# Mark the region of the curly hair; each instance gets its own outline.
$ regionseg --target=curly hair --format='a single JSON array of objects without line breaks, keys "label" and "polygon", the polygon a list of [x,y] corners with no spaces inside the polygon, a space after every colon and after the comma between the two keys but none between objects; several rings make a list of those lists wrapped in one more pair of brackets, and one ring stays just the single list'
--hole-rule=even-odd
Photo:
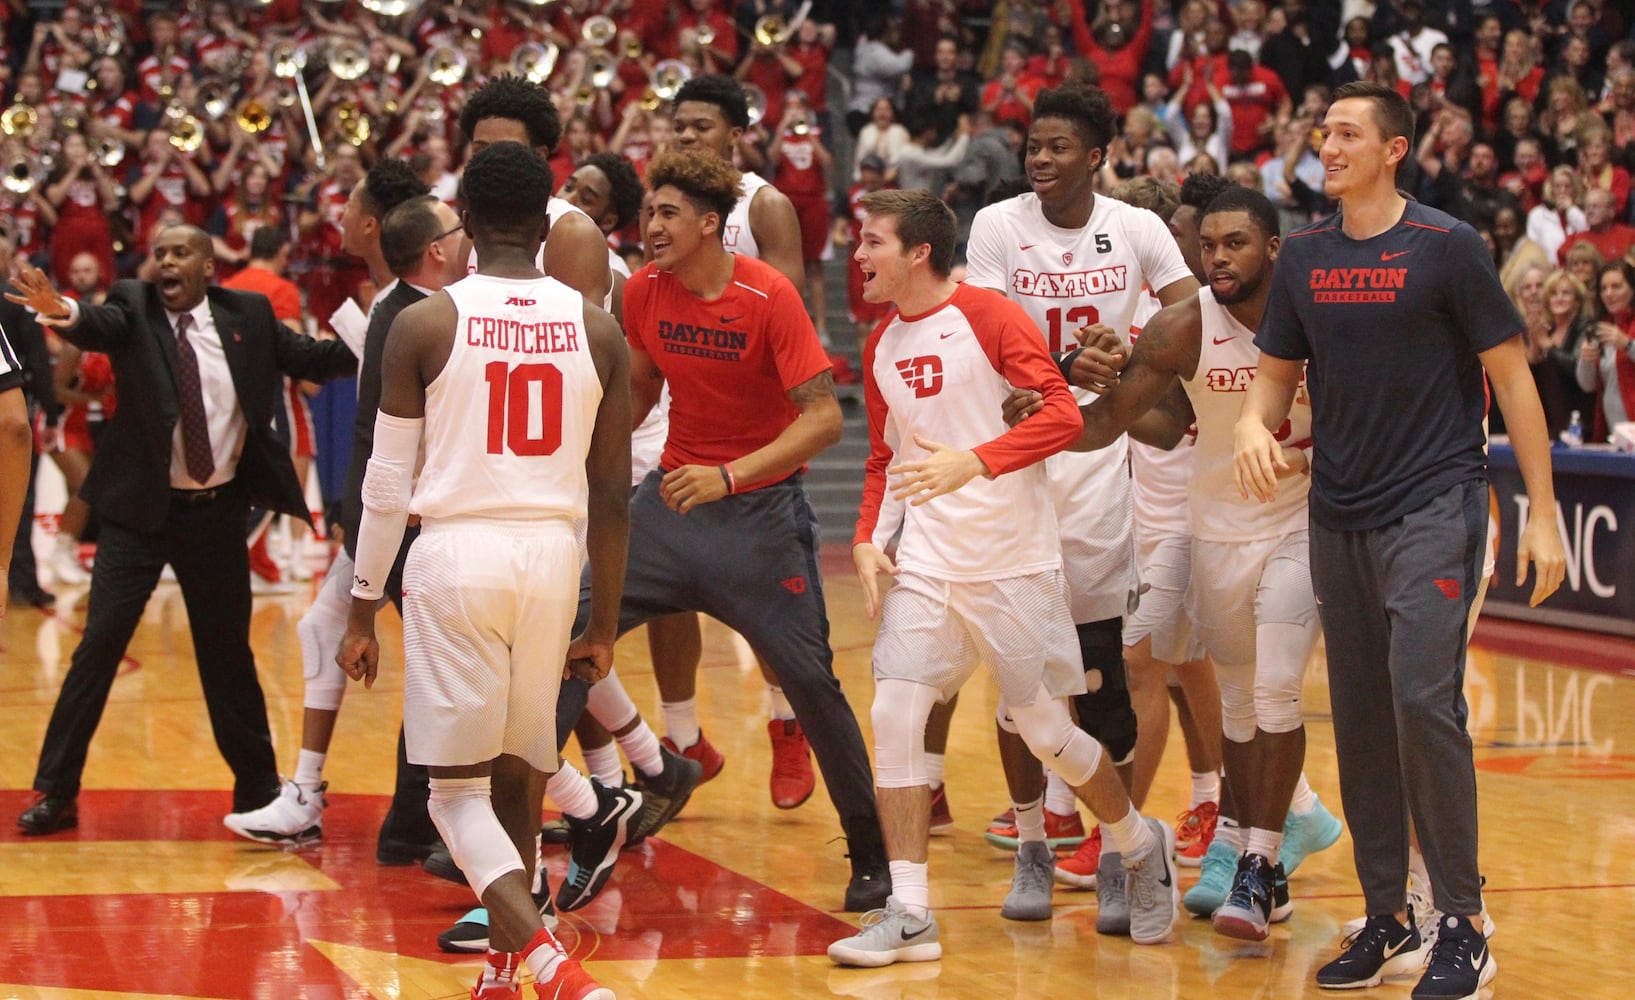
[{"label": "curly hair", "polygon": [[730,76],[716,74],[693,77],[680,88],[675,98],[675,107],[689,101],[712,104],[718,107],[729,126],[744,129],[749,127],[748,103],[742,86],[736,79]]},{"label": "curly hair", "polygon": [[1117,118],[1106,92],[1098,86],[1070,80],[1055,90],[1040,90],[1034,105],[1033,116],[1034,121],[1047,117],[1065,118],[1075,123],[1086,143],[1093,149],[1104,149],[1116,133]]},{"label": "curly hair", "polygon": [[741,173],[726,162],[711,154],[694,151],[668,151],[650,162],[646,174],[649,190],[655,191],[664,186],[676,187],[700,212],[715,212],[723,224],[742,195]]},{"label": "curly hair", "polygon": [[584,165],[593,166],[600,170],[608,180],[610,192],[610,206],[616,214],[615,231],[625,229],[639,214],[643,193],[642,182],[628,158],[613,152],[603,152],[592,155],[584,161]]},{"label": "curly hair", "polygon": [[554,152],[561,136],[562,125],[556,108],[548,89],[517,76],[507,74],[492,79],[474,92],[467,101],[459,116],[459,128],[469,141],[479,121],[491,118],[517,121],[523,123],[532,146]]},{"label": "curly hair", "polygon": [[1185,177],[1180,190],[1180,204],[1196,209],[1201,215],[1213,200],[1233,185],[1230,180],[1217,174],[1191,173]]},{"label": "curly hair", "polygon": [[542,231],[547,213],[546,206],[554,187],[551,169],[533,148],[514,142],[500,142],[486,147],[473,156],[464,172],[461,185],[467,216],[473,227],[498,232]]},{"label": "curly hair", "polygon": [[415,172],[406,160],[395,157],[382,157],[366,172],[360,206],[367,214],[382,220],[391,210],[409,199],[429,193],[429,187]]}]

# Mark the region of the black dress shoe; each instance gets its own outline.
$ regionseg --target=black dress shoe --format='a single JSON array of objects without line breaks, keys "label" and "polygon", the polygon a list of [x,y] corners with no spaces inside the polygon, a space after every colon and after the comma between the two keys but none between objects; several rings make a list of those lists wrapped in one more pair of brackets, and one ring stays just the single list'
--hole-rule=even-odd
[{"label": "black dress shoe", "polygon": [[437,849],[427,856],[421,865],[422,870],[446,881],[461,885],[468,884],[466,876],[453,859],[446,846],[439,844]]},{"label": "black dress shoe", "polygon": [[53,607],[57,599],[54,594],[36,585],[32,587],[14,587],[10,589],[10,598],[13,603],[43,609]]},{"label": "black dress shoe", "polygon": [[25,835],[44,835],[78,827],[77,804],[74,799],[43,796],[18,817],[18,826]]}]

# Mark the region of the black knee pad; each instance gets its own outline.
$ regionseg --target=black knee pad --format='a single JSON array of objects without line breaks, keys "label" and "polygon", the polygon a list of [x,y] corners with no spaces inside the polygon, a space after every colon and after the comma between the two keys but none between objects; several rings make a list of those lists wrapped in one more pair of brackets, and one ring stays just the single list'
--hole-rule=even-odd
[{"label": "black knee pad", "polygon": [[1094,690],[1075,697],[1074,701],[1079,727],[1102,743],[1115,764],[1128,763],[1136,745],[1137,721],[1129,696],[1126,669],[1122,652],[1122,617],[1076,625],[1088,686]]}]

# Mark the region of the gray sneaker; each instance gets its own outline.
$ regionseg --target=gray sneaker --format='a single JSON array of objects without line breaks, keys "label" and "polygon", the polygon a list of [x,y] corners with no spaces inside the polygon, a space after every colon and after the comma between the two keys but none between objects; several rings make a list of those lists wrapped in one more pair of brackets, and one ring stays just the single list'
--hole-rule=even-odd
[{"label": "gray sneaker", "polygon": [[1130,913],[1126,896],[1127,871],[1122,863],[1122,857],[1118,852],[1104,851],[1099,862],[1096,877],[1096,890],[1098,901],[1098,913],[1095,928],[1098,934],[1123,936],[1130,934]]},{"label": "gray sneaker", "polygon": [[1180,896],[1173,861],[1173,830],[1169,825],[1154,818],[1144,818],[1144,822],[1152,832],[1156,841],[1155,846],[1140,858],[1125,858],[1123,863],[1128,875],[1129,930],[1132,940],[1138,944],[1156,944],[1170,939],[1180,904]]},{"label": "gray sneaker", "polygon": [[1053,852],[1044,841],[1021,843],[1016,858],[1012,886],[1001,907],[1001,916],[1006,919],[1020,921],[1042,921],[1051,919],[1054,860]]},{"label": "gray sneaker", "polygon": [[885,908],[868,912],[862,919],[862,928],[856,935],[831,943],[827,956],[840,965],[864,967],[880,967],[899,962],[926,962],[940,959],[942,952],[935,918],[929,915],[923,920],[914,917],[894,898],[888,898]]}]

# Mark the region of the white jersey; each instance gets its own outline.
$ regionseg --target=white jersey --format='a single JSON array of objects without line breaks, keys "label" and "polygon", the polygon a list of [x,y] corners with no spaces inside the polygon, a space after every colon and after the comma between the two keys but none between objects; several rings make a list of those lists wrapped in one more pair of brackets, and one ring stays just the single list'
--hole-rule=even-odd
[{"label": "white jersey", "polygon": [[463,517],[533,521],[548,517],[585,517],[588,495],[585,465],[602,391],[585,330],[583,296],[567,286],[548,277],[514,279],[475,274],[444,288],[456,308],[455,335],[446,365],[426,389],[424,462],[410,509],[428,522]]},{"label": "white jersey", "polygon": [[[1105,197],[1095,197],[1090,219],[1082,229],[1061,229],[1046,220],[1036,195],[1028,193],[979,210],[971,226],[966,283],[997,289],[1024,308],[1054,353],[1077,346],[1072,331],[1099,321],[1126,337],[1146,284],[1159,289],[1191,275],[1166,225],[1155,214]],[[1047,460],[1047,475],[1066,550],[1063,554],[1076,623],[1124,616],[1136,585],[1127,438],[1123,436],[1097,453],[1060,453]],[[1082,404],[1094,396],[1075,389]]]},{"label": "white jersey", "polygon": [[[1193,467],[1193,454],[1197,436],[1194,432],[1186,434],[1173,449],[1166,451],[1131,439],[1130,454],[1135,530],[1138,546],[1145,539],[1167,536],[1191,536],[1188,489]],[[1150,289],[1138,307],[1131,329],[1132,343],[1138,339],[1140,331],[1162,306]]]},{"label": "white jersey", "polygon": [[[1265,505],[1252,496],[1244,500],[1236,483],[1234,463],[1234,427],[1240,415],[1245,394],[1258,369],[1260,354],[1254,343],[1255,332],[1237,321],[1226,308],[1216,302],[1210,287],[1198,292],[1202,319],[1199,362],[1193,378],[1182,382],[1194,410],[1198,432],[1194,472],[1189,496],[1193,533],[1197,539],[1215,542],[1242,542],[1275,538],[1308,530],[1307,499],[1310,475],[1289,476],[1280,480],[1276,499]],[[1311,447],[1311,407],[1303,375],[1287,419],[1275,437],[1287,446]]]},{"label": "white jersey", "polygon": [[770,182],[756,173],[746,171],[741,175],[742,196],[737,202],[723,225],[723,246],[728,251],[759,259],[759,248],[751,229],[749,215],[751,203],[760,189],[770,186]]},{"label": "white jersey", "polygon": [[[899,524],[903,527],[895,563],[906,573],[943,581],[993,580],[1058,570],[1063,562],[1040,457],[1054,448],[1026,448],[1020,433],[1008,435],[1001,410],[1013,384],[1033,384],[1036,377],[1007,342],[1033,336],[1025,317],[998,294],[963,285],[947,303],[924,315],[906,320],[897,312],[871,341],[865,394],[870,410],[871,456],[856,541],[872,541],[884,551]],[[996,474],[991,478],[978,476],[957,491],[913,507],[891,498],[885,470],[899,463],[922,460],[929,455],[916,438],[975,451]],[[1035,349],[1039,366],[1051,362]]]}]

